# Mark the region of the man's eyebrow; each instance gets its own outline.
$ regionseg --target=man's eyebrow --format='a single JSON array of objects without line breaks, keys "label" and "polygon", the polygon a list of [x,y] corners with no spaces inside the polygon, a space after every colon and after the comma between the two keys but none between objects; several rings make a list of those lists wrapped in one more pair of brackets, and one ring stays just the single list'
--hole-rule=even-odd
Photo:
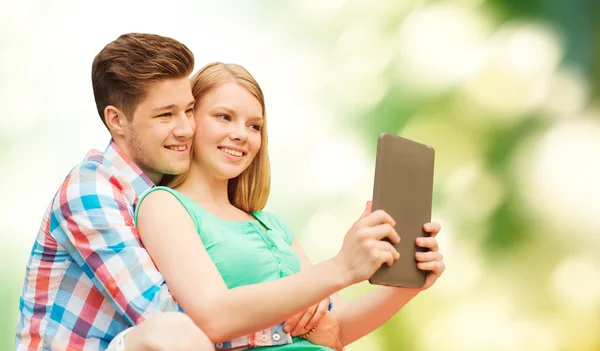
[{"label": "man's eyebrow", "polygon": [[[151,110],[155,112],[172,109],[173,108],[177,106],[175,104],[171,104],[166,106],[158,107]],[[186,108],[188,108],[195,105],[195,100],[191,100],[186,106]]]},{"label": "man's eyebrow", "polygon": [[153,108],[152,111],[156,111],[156,112],[164,110],[172,109],[172,108],[176,106],[173,104],[164,106],[161,107]]}]

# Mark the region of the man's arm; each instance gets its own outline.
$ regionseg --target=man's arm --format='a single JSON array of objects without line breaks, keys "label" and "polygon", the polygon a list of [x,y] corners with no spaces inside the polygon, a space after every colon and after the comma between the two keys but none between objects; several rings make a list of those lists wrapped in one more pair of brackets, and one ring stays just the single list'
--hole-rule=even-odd
[{"label": "man's arm", "polygon": [[51,232],[56,239],[68,252],[100,291],[126,320],[134,326],[159,311],[177,311],[179,307],[168,290],[163,277],[155,266],[146,250],[141,246],[134,224],[132,207],[125,196],[123,186],[107,167],[93,162],[87,162],[73,170],[57,194],[51,215]]}]

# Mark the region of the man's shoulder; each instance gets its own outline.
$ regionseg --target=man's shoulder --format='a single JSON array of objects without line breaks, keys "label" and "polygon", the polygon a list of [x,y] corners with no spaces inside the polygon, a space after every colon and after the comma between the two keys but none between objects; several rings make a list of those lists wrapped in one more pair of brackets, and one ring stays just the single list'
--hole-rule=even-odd
[{"label": "man's shoulder", "polygon": [[104,152],[91,150],[82,161],[71,169],[60,186],[53,202],[52,211],[59,211],[63,213],[93,209],[106,208],[128,209],[130,212],[137,202],[139,195],[152,186],[151,180],[144,175],[139,168],[128,159],[112,141]]},{"label": "man's shoulder", "polygon": [[96,181],[109,180],[112,176],[116,175],[116,171],[105,157],[103,153],[97,150],[91,150],[85,158],[85,159],[78,164],[74,166],[67,176],[65,182],[84,181]]},{"label": "man's shoulder", "polygon": [[117,170],[112,166],[110,162],[101,151],[95,150],[90,150],[84,159],[70,170],[60,187],[57,196],[63,193],[75,195],[79,194],[81,195],[100,192],[106,189],[114,187],[121,188]]}]

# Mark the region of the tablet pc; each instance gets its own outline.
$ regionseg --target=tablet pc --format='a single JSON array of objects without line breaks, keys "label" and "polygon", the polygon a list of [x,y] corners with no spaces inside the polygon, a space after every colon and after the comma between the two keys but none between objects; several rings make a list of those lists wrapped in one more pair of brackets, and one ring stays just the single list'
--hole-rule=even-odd
[{"label": "tablet pc", "polygon": [[423,229],[423,225],[431,221],[432,201],[435,151],[432,147],[399,136],[386,133],[382,133],[378,139],[373,197],[373,211],[383,208],[396,222],[395,229],[401,238],[401,243],[393,244],[400,254],[400,258],[391,266],[385,264],[368,280],[371,284],[413,288],[420,288],[424,285],[427,272],[418,269],[415,255],[416,251],[427,251],[415,245],[415,240],[419,237],[428,235]]}]

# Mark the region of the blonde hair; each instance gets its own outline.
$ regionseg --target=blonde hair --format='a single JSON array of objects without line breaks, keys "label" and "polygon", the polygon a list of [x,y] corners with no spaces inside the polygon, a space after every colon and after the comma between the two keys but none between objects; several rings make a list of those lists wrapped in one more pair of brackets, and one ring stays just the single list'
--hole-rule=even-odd
[{"label": "blonde hair", "polygon": [[[265,103],[263,93],[259,85],[251,74],[242,66],[235,64],[226,64],[218,62],[206,65],[191,77],[192,92],[197,105],[201,102],[202,98],[224,84],[233,80],[253,95],[260,102],[262,109],[263,125],[261,129],[261,146],[250,166],[237,177],[229,180],[228,185],[228,196],[231,203],[238,208],[248,213],[256,212],[263,209],[267,202],[270,191],[270,166],[268,154],[268,146]],[[167,186],[175,187],[181,184],[188,176],[188,172],[175,176],[166,176],[161,183]]]}]

